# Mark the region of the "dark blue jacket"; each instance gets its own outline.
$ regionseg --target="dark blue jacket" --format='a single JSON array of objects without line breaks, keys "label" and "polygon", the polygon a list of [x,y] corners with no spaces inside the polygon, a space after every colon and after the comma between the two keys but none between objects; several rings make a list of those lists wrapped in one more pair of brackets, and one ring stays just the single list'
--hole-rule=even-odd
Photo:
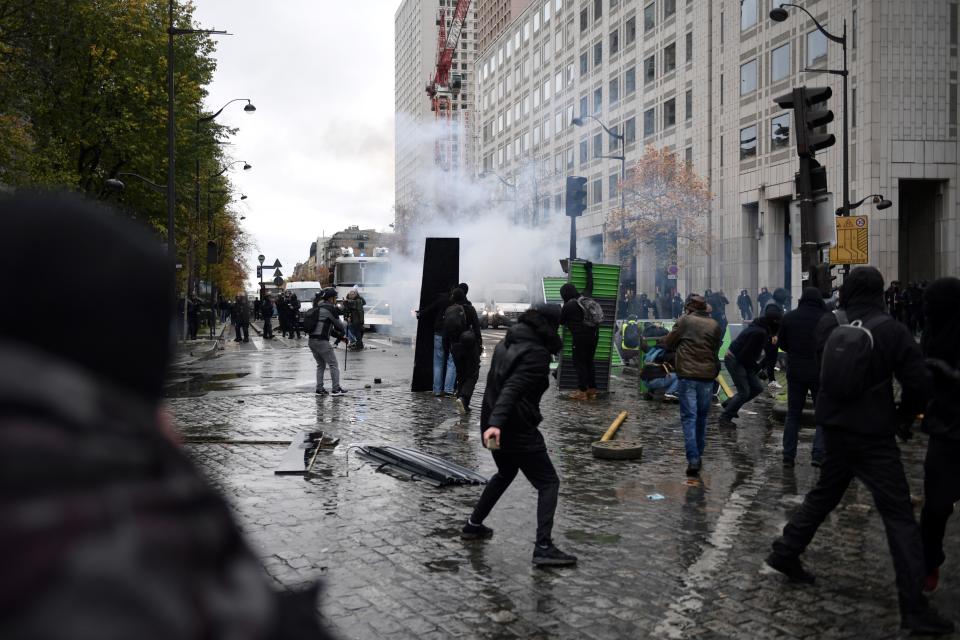
[{"label": "dark blue jacket", "polygon": [[750,372],[757,372],[760,367],[760,357],[766,345],[770,334],[766,318],[759,318],[746,326],[729,347],[729,353],[735,357],[738,363]]}]

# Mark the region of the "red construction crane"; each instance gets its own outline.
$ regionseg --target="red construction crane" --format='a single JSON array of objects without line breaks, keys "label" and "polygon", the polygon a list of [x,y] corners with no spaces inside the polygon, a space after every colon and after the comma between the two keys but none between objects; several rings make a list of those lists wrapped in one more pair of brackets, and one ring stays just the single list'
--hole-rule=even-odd
[{"label": "red construction crane", "polygon": [[434,77],[426,86],[426,91],[431,101],[431,108],[440,127],[435,146],[435,163],[445,170],[450,170],[453,151],[458,132],[454,126],[454,99],[460,92],[462,84],[462,76],[458,72],[451,73],[452,61],[467,18],[471,0],[457,0],[457,4],[450,16],[449,29],[447,27],[447,9],[440,7],[438,21],[438,44],[436,69]]}]

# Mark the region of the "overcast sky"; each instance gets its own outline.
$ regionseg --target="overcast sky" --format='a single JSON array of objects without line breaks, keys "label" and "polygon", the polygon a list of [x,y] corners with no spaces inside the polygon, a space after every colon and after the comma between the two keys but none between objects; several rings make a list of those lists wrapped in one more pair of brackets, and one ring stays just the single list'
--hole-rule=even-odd
[{"label": "overcast sky", "polygon": [[247,160],[254,168],[244,173],[239,166],[231,173],[236,187],[249,198],[239,206],[246,218],[242,223],[256,245],[249,258],[251,282],[255,275],[256,256],[261,251],[270,262],[279,258],[284,276],[289,276],[295,263],[306,261],[310,243],[326,231],[327,236],[352,224],[383,229],[393,221],[394,145],[393,18],[400,0],[372,0],[359,4],[329,0],[196,0],[195,18],[205,28],[224,29],[235,35],[217,37],[217,67],[206,107],[211,112],[233,98],[251,98],[258,111],[247,115],[239,102],[227,108],[217,121],[240,129],[229,152],[235,160]]}]

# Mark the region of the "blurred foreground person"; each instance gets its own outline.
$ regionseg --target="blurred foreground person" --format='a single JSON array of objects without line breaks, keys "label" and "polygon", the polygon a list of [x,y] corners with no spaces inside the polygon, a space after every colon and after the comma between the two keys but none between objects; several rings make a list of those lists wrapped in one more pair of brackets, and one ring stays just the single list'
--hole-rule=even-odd
[{"label": "blurred foreground person", "polygon": [[482,523],[520,471],[538,491],[537,529],[532,561],[535,565],[564,566],[576,564],[577,558],[561,551],[552,543],[552,531],[560,482],[550,458],[542,435],[537,427],[542,420],[539,405],[543,394],[548,389],[551,357],[562,349],[562,343],[558,334],[559,313],[554,305],[540,305],[523,313],[494,351],[483,399],[480,425],[484,445],[491,449],[498,471],[490,479],[466,524],[462,527],[461,538],[469,540],[490,538],[494,531]]},{"label": "blurred foreground person", "polygon": [[924,293],[925,328],[921,343],[927,365],[933,375],[932,398],[924,413],[922,430],[930,436],[925,462],[924,503],[921,515],[921,532],[924,546],[926,575],[924,590],[930,592],[937,590],[939,579],[939,568],[945,560],[943,540],[947,523],[956,502],[960,501],[960,402],[960,278],[942,278],[931,283]]},{"label": "blurred foreground person", "polygon": [[[953,632],[954,625],[940,616],[921,593],[924,579],[924,552],[895,435],[903,422],[910,423],[923,409],[931,382],[919,348],[910,332],[884,312],[883,277],[875,267],[860,267],[853,270],[841,286],[838,312],[823,315],[816,330],[820,360],[820,383],[815,409],[816,423],[822,426],[826,454],[816,486],[808,493],[775,542],[766,563],[795,582],[814,583],[814,576],[806,571],[799,559],[828,515],[837,507],[855,477],[870,491],[885,527],[895,572],[902,628],[921,633],[942,634]],[[900,405],[894,403],[893,377],[903,386]]]},{"label": "blurred foreground person", "polygon": [[[175,443],[170,425],[160,406],[161,391],[173,347],[173,270],[159,241],[137,226],[106,209],[70,196],[16,196],[1,199],[0,267],[9,272],[30,263],[35,287],[58,291],[72,301],[69,322],[57,314],[37,314],[31,331],[24,332],[20,317],[0,314],[0,469],[0,637],[5,639],[36,638],[238,639],[323,637],[316,618],[317,589],[283,595],[272,592],[262,567],[243,541],[226,502],[213,490]],[[84,295],[92,282],[109,282],[120,290],[140,291],[138,324],[117,323],[109,340],[98,339],[102,304],[96,297]],[[56,261],[36,260],[38,246],[58,257]],[[61,265],[83,265],[82,269],[63,269]]]}]

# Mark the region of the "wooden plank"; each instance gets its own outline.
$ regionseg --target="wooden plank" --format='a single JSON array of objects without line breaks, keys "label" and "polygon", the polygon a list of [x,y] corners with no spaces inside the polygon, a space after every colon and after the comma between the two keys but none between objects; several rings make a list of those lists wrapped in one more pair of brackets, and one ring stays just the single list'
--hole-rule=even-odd
[{"label": "wooden plank", "polygon": [[303,431],[298,437],[294,438],[284,454],[274,473],[277,475],[304,475],[311,458],[311,451],[315,444],[309,440],[309,432]]}]

